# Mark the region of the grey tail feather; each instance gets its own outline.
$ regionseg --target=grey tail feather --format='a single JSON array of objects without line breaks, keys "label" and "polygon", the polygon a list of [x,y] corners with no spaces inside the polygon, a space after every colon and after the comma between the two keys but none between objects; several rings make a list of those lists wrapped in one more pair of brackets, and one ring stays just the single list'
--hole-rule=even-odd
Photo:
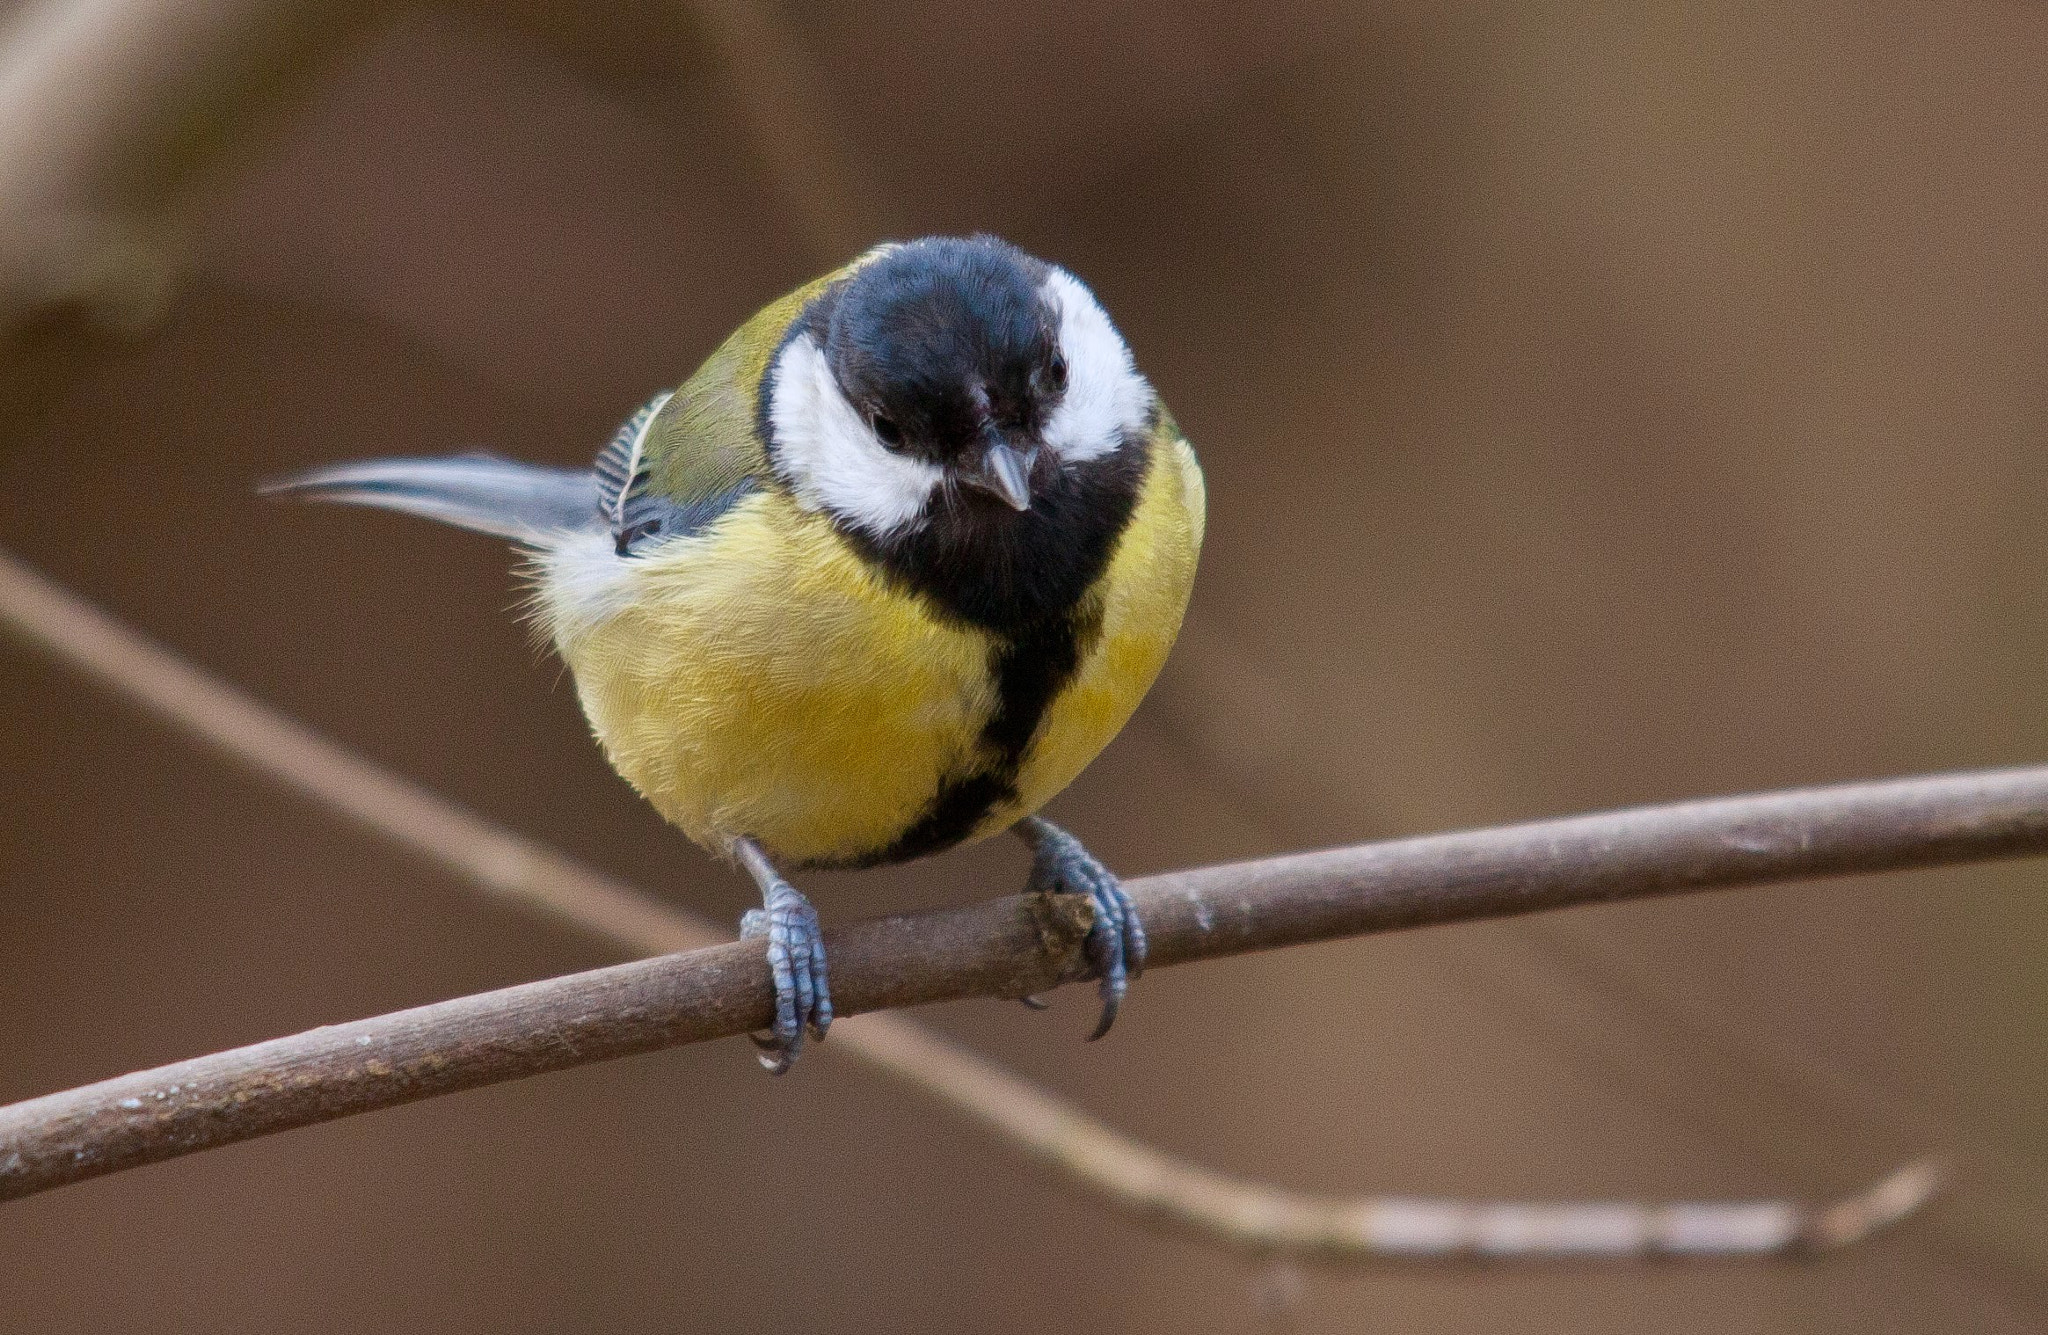
[{"label": "grey tail feather", "polygon": [[387,458],[328,465],[261,485],[262,494],[370,506],[412,514],[519,542],[541,544],[560,533],[601,527],[596,479],[592,471],[528,465],[480,453],[428,458]]}]

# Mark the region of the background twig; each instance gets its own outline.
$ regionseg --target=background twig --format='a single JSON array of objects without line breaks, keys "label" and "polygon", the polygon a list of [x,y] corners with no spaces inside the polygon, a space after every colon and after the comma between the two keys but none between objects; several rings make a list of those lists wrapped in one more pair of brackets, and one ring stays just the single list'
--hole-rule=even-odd
[{"label": "background twig", "polygon": [[176,246],[169,220],[198,169],[266,123],[268,112],[308,85],[307,71],[346,45],[350,27],[362,32],[383,6],[347,0],[286,4],[273,0],[33,0],[12,12],[0,34],[0,327],[26,313],[75,302],[105,324],[129,330],[155,319],[168,302]]}]

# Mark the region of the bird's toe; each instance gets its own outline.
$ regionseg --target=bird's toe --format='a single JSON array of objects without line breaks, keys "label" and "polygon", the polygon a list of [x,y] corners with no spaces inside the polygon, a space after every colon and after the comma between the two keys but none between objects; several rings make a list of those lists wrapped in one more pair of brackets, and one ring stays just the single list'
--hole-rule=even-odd
[{"label": "bird's toe", "polygon": [[1072,835],[1036,817],[1025,835],[1034,845],[1034,862],[1028,886],[1033,892],[1086,894],[1093,909],[1093,923],[1083,949],[1098,982],[1102,1010],[1090,1041],[1103,1037],[1115,1023],[1130,982],[1142,972],[1146,956],[1146,938],[1136,905],[1119,880]]}]

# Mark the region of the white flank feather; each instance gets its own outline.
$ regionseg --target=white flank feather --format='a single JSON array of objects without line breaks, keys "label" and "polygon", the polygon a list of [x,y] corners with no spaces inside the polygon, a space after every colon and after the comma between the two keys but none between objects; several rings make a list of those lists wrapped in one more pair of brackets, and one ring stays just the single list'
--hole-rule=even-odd
[{"label": "white flank feather", "polygon": [[558,646],[566,646],[632,603],[635,580],[646,570],[646,562],[619,559],[612,536],[602,529],[560,534],[532,554],[531,567],[535,575],[535,606],[538,621]]}]

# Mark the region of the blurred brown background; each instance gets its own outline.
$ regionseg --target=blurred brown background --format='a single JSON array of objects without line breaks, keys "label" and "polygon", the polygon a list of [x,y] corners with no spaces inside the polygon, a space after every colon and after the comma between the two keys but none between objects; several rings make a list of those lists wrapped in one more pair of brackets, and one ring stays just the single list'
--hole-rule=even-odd
[{"label": "blurred brown background", "polygon": [[[651,389],[676,382],[745,313],[880,233],[994,229],[1094,283],[1204,457],[1211,488],[1210,546],[1183,645],[1151,702],[1055,811],[1126,872],[1623,803],[2048,756],[2048,15],[2035,5],[1055,4],[508,4],[346,13],[181,200],[183,263],[165,316],[132,339],[32,321],[6,347],[0,543],[267,699],[484,812],[726,920],[749,892],[663,826],[603,766],[558,671],[525,641],[505,554],[490,542],[393,517],[260,504],[259,477],[334,457],[475,447],[580,463]],[[1080,993],[1046,1016],[980,1003],[925,1016],[1132,1132],[1221,1168],[1312,1189],[1525,1197],[1834,1194],[1930,1147],[1958,1154],[1964,1177],[1923,1219],[1825,1263],[1311,1271],[1304,1331],[2021,1331],[2048,1328],[2044,867],[2017,865],[1736,893],[1322,947],[1148,976],[1112,1041],[1086,1047]],[[1256,1326],[1247,1266],[1116,1218],[913,1095],[828,1056],[772,1082],[729,1043],[550,1076],[297,1133],[67,1189],[0,1210],[0,1326],[8,1330],[1244,1330]],[[202,753],[66,672],[0,645],[0,1098],[14,1099],[242,1041],[603,962],[585,944],[496,907]],[[1001,844],[894,871],[813,879],[837,919],[1007,890],[1023,855]]]}]

